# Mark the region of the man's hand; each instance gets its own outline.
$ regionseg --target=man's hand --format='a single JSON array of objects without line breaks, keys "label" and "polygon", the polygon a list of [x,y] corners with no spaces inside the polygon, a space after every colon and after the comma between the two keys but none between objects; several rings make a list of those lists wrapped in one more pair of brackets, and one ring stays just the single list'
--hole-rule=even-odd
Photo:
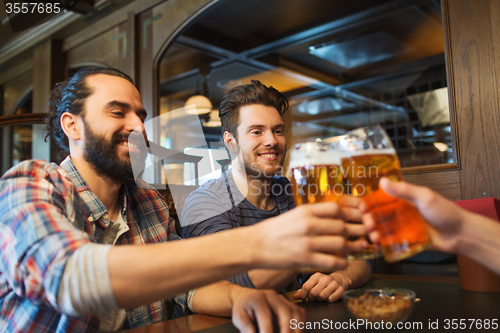
[{"label": "man's hand", "polygon": [[272,318],[273,313],[277,316],[280,329],[280,332],[292,332],[290,325],[290,320],[295,319],[299,322],[306,321],[305,310],[292,303],[272,290],[258,290],[246,288],[238,288],[238,294],[232,297],[233,301],[232,320],[235,327],[241,332],[252,333],[256,332],[254,322],[257,322],[258,331],[264,333],[273,333]]},{"label": "man's hand", "polygon": [[365,240],[351,242],[345,239],[352,236],[357,237],[368,234],[365,225],[348,224],[344,223],[345,214],[338,204],[330,202],[303,205],[283,214],[253,226],[245,228],[251,236],[250,230],[260,236],[252,250],[254,256],[258,257],[258,262],[267,263],[268,267],[278,267],[283,268],[292,266],[296,268],[307,267],[313,267],[322,270],[334,271],[345,268],[348,262],[342,256],[350,252],[363,250],[368,245]]},{"label": "man's hand", "polygon": [[343,293],[349,288],[345,280],[333,274],[329,275],[318,272],[313,275],[303,284],[302,288],[293,295],[294,299],[298,299],[314,301],[321,301],[334,302],[342,298]]},{"label": "man's hand", "polygon": [[[462,209],[447,199],[427,188],[410,184],[403,181],[395,182],[383,177],[380,182],[381,188],[388,194],[408,201],[414,204],[430,226],[429,233],[435,249],[447,252],[456,253],[458,249],[463,227],[464,216],[470,215],[471,213]],[[379,245],[380,239],[380,235],[375,230],[375,222],[372,215],[368,211],[367,207],[363,203],[359,206],[363,214],[363,222],[370,231],[370,238],[375,245]]]},{"label": "man's hand", "polygon": [[[473,213],[462,208],[433,191],[427,188],[410,184],[403,181],[394,182],[382,177],[380,184],[381,188],[388,194],[408,201],[414,204],[429,224],[429,234],[435,249],[446,252],[463,254],[483,264],[500,275],[500,248],[499,244],[500,234],[500,228],[498,223],[485,216]],[[370,231],[370,238],[375,244],[379,243],[380,236],[375,230],[375,222],[372,215],[368,213],[367,207],[361,203],[360,210],[364,213],[363,222]]]},{"label": "man's hand", "polygon": [[356,222],[361,222],[362,214],[359,208],[362,201],[360,197],[354,197],[349,195],[343,194],[338,199],[337,203],[340,207],[345,217],[345,221]]}]

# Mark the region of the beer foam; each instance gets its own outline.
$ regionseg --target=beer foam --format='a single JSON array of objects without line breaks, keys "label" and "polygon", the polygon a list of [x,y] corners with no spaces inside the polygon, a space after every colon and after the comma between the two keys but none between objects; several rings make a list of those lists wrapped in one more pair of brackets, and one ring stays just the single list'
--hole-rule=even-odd
[{"label": "beer foam", "polygon": [[313,142],[301,143],[299,147],[295,147],[291,149],[290,156],[289,168],[294,168],[313,165],[335,165],[340,166],[341,163],[342,153],[332,148],[327,148],[326,150],[322,150],[318,149],[322,143]]},{"label": "beer foam", "polygon": [[370,149],[350,151],[347,155],[352,156],[375,155],[397,155],[395,149],[393,148],[388,148],[378,149],[370,148]]}]

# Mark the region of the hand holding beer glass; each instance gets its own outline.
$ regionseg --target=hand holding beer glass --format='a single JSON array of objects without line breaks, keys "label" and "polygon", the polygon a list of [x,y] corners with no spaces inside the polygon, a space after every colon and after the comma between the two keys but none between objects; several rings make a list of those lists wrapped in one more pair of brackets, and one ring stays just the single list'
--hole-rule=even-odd
[{"label": "hand holding beer glass", "polygon": [[[341,160],[342,156],[337,143],[311,142],[297,143],[291,151],[289,167],[291,171],[291,180],[296,207],[302,204],[330,201],[338,202],[341,195],[346,195],[347,193],[345,186],[343,173],[341,167]],[[377,250],[370,244],[367,249],[360,252],[352,252],[347,255],[347,259],[371,259],[381,257],[381,252]]]},{"label": "hand holding beer glass", "polygon": [[354,196],[361,196],[368,209],[375,219],[376,228],[380,235],[380,241],[385,260],[390,263],[396,262],[414,255],[428,248],[431,244],[427,231],[426,223],[414,205],[404,200],[389,196],[379,186],[380,178],[387,177],[394,181],[402,180],[399,161],[394,148],[388,135],[380,125],[356,129],[347,133],[339,142],[339,146],[344,155],[342,159],[342,165],[347,184]]}]

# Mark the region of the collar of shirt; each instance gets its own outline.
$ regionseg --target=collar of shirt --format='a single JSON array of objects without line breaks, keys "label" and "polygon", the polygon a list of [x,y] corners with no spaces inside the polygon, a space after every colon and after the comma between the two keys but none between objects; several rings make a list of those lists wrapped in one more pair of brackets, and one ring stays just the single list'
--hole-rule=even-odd
[{"label": "collar of shirt", "polygon": [[[85,214],[87,221],[91,224],[98,222],[104,229],[110,224],[110,219],[106,208],[102,202],[91,190],[71,160],[69,155],[65,160],[60,163],[60,167],[65,171],[73,184],[77,193],[83,201],[83,213]],[[126,221],[128,203],[129,201],[129,192],[126,186],[122,185],[119,194],[122,201],[122,209],[121,214],[125,221]]]}]

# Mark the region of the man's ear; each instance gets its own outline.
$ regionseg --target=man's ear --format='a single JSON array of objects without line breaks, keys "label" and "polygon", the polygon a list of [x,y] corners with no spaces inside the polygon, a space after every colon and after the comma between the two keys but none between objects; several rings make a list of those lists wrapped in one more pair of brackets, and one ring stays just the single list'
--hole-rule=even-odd
[{"label": "man's ear", "polygon": [[235,154],[237,154],[237,145],[236,140],[232,134],[228,131],[225,131],[223,137],[226,148],[232,153]]},{"label": "man's ear", "polygon": [[61,126],[63,131],[70,141],[71,140],[76,141],[81,139],[81,135],[80,130],[82,129],[83,125],[79,119],[78,118],[80,117],[68,112],[64,112],[61,116],[60,121]]}]

